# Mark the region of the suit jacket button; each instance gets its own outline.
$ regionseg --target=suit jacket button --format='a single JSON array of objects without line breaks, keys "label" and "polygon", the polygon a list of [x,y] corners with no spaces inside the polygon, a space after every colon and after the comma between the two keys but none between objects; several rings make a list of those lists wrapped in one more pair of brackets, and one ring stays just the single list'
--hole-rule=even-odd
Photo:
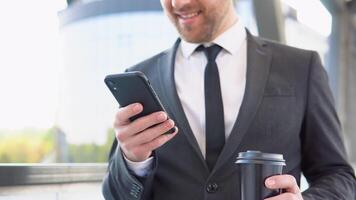
[{"label": "suit jacket button", "polygon": [[217,183],[209,183],[206,188],[207,192],[210,193],[214,193],[218,190],[218,186],[219,187]]}]

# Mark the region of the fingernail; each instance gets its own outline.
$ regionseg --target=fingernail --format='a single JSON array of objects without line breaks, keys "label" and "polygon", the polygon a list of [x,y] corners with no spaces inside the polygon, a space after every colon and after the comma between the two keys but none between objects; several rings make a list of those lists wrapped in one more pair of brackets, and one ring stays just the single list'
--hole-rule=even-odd
[{"label": "fingernail", "polygon": [[178,133],[177,131],[178,129],[175,125],[174,129],[174,133],[173,131],[171,135],[170,133],[169,136],[173,137],[174,136]]},{"label": "fingernail", "polygon": [[267,182],[266,182],[268,186],[273,186],[275,184],[275,180],[273,179],[267,179]]},{"label": "fingernail", "polygon": [[157,117],[158,120],[165,120],[166,118],[166,114],[162,113],[160,113]]}]

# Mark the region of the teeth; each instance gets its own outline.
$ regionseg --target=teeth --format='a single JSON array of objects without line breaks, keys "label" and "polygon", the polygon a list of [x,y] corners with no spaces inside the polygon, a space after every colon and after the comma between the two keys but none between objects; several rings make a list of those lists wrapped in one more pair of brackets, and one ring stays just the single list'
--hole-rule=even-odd
[{"label": "teeth", "polygon": [[184,19],[188,19],[194,17],[198,15],[198,12],[194,12],[196,13],[185,14],[187,15],[182,15],[180,16]]}]

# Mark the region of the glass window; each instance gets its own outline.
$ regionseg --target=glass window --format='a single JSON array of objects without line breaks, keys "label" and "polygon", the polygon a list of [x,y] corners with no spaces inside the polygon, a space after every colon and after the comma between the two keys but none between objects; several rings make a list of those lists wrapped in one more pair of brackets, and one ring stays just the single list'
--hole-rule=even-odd
[{"label": "glass window", "polygon": [[[133,12],[131,13],[111,14],[82,20],[61,28],[61,32],[63,59],[63,71],[61,77],[61,91],[59,97],[59,105],[57,123],[66,136],[68,143],[73,144],[96,144],[98,145],[109,144],[110,147],[114,135],[112,131],[112,123],[116,112],[119,106],[103,82],[105,76],[112,73],[118,73],[122,72],[127,68],[164,50],[171,47],[177,38],[176,32],[162,12]],[[99,161],[89,158],[84,162],[94,162]],[[104,162],[107,158],[108,157],[104,157]],[[75,163],[80,160],[74,160]]]}]

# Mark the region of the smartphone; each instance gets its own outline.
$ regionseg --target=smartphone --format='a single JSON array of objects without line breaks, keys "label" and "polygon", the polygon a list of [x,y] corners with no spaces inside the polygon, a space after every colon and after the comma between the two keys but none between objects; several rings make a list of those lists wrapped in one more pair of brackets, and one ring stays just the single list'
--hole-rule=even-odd
[{"label": "smartphone", "polygon": [[[153,89],[149,81],[145,75],[141,72],[137,71],[132,72],[128,72],[117,74],[107,75],[104,80],[105,83],[121,107],[124,107],[130,104],[135,103],[141,103],[143,106],[143,111],[140,113],[130,118],[131,122],[138,118],[145,116],[154,112],[163,111],[167,113],[164,108],[157,95]],[[173,128],[166,133],[172,133],[176,130]]]}]

